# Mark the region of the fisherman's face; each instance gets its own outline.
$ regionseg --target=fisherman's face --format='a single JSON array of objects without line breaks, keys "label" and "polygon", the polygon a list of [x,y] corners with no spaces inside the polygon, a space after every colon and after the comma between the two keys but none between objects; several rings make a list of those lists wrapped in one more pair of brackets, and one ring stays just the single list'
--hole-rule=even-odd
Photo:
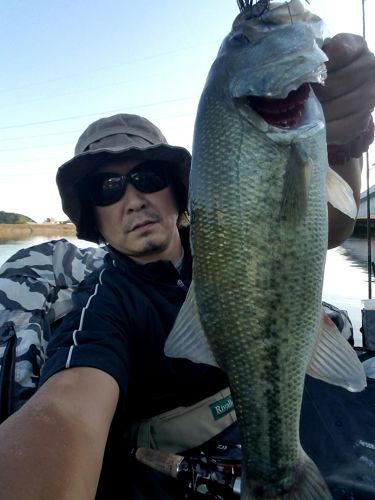
[{"label": "fisherman's face", "polygon": [[[117,250],[127,255],[139,263],[145,263],[161,259],[176,263],[181,255],[181,242],[177,226],[178,212],[176,200],[170,184],[158,191],[150,193],[140,192],[132,184],[128,183],[125,191],[121,198],[113,204],[95,207],[96,219],[99,231],[108,244]],[[107,163],[95,171],[95,176],[99,173],[110,173],[126,175],[142,162],[138,160],[123,160]]]}]

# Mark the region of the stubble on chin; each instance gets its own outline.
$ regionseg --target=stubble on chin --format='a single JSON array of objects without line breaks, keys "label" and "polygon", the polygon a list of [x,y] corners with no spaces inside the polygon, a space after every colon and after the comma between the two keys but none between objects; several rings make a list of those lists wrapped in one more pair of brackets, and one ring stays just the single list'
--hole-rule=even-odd
[{"label": "stubble on chin", "polygon": [[150,240],[145,242],[145,243],[141,248],[137,250],[135,249],[131,250],[128,252],[128,256],[136,258],[152,256],[153,255],[157,255],[161,253],[166,250],[167,246],[168,245],[164,242],[162,243],[158,243],[154,241]]}]

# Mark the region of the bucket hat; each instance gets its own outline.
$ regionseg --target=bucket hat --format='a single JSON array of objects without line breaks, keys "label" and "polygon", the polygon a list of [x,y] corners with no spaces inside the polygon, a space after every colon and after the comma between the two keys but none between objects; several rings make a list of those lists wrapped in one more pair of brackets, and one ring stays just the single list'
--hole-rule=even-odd
[{"label": "bucket hat", "polygon": [[56,180],[62,202],[62,208],[76,227],[78,237],[90,241],[98,242],[100,236],[96,230],[92,207],[88,207],[81,190],[86,177],[104,163],[109,161],[125,159],[156,160],[166,161],[170,168],[174,170],[173,174],[181,181],[187,192],[188,188],[191,157],[190,153],[183,147],[169,145],[158,127],[145,118],[131,114],[118,114],[113,116],[102,118],[90,124],[80,137],[75,148],[74,157],[60,166],[57,172]]}]

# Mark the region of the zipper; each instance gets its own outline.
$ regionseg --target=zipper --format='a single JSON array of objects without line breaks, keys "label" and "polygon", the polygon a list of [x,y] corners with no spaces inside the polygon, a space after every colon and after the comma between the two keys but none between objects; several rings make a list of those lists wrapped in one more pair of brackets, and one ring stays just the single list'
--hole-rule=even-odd
[{"label": "zipper", "polygon": [[188,288],[181,279],[178,279],[177,281],[177,285],[182,289],[185,291],[188,291]]},{"label": "zipper", "polygon": [[0,372],[0,423],[10,416],[13,411],[12,397],[14,384],[16,345],[16,333],[13,324],[4,325],[5,331],[1,332],[0,344],[6,344],[3,356]]}]

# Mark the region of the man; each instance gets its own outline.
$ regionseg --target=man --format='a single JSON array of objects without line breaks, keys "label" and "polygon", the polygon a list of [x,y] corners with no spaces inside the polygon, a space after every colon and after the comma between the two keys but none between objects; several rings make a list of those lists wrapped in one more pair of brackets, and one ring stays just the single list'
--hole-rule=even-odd
[{"label": "man", "polygon": [[[186,295],[191,276],[191,265],[187,229],[179,226],[186,207],[190,155],[185,149],[168,145],[158,129],[145,119],[132,115],[117,115],[91,124],[78,141],[74,158],[60,167],[57,178],[64,209],[76,225],[80,237],[94,241],[106,241],[110,247],[104,269],[92,273],[83,283],[75,297],[75,309],[66,319],[50,343],[48,360],[43,371],[41,387],[28,403],[0,426],[0,492],[6,500],[35,499],[93,499],[96,493],[107,440],[108,446],[99,492],[105,498],[116,498],[109,492],[110,483],[105,481],[111,467],[118,467],[123,477],[123,496],[127,498],[174,498],[177,494],[168,483],[163,490],[157,482],[148,484],[130,458],[130,448],[144,443],[180,452],[201,444],[211,437],[233,428],[233,411],[216,421],[207,417],[208,405],[226,396],[226,378],[220,370],[204,365],[194,365],[186,360],[167,359],[163,353],[163,345]],[[368,146],[369,116],[375,102],[374,81],[375,60],[361,38],[345,35],[331,40],[326,49],[332,56],[330,69],[334,85],[330,86],[330,77],[320,96],[327,116],[327,138],[332,144],[349,143],[349,138],[355,138],[354,144],[331,150],[332,157],[343,155],[343,163],[336,167],[353,188],[358,200],[361,163],[352,156],[359,156]],[[353,223],[333,209],[330,215],[330,245],[336,245],[350,234]],[[124,448],[119,445],[121,435]]]}]

